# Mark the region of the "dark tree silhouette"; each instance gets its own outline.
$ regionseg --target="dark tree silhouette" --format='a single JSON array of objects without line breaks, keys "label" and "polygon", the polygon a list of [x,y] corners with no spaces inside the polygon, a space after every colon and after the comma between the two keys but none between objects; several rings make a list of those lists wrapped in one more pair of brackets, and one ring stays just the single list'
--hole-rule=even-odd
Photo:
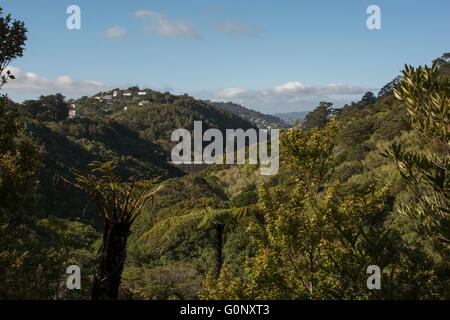
[{"label": "dark tree silhouette", "polygon": [[363,103],[366,105],[374,104],[376,102],[376,98],[373,92],[366,92],[362,98]]},{"label": "dark tree silhouette", "polygon": [[89,165],[93,167],[90,174],[83,174],[73,170],[76,175],[75,181],[71,181],[62,177],[64,181],[87,193],[97,205],[99,213],[104,218],[104,227],[103,242],[99,252],[99,259],[95,271],[92,292],[92,300],[117,299],[123,269],[126,256],[126,246],[131,226],[135,220],[140,214],[144,206],[160,188],[152,188],[159,178],[148,180],[138,180],[132,177],[126,182],[121,182],[115,172],[115,168],[111,161],[104,163],[94,162]]},{"label": "dark tree silhouette", "polygon": [[311,129],[315,127],[319,128],[320,129],[324,127],[327,123],[329,120],[331,113],[332,115],[333,110],[332,108],[333,104],[329,102],[320,102],[319,106],[318,106],[311,112],[306,115],[305,120],[303,124],[303,128],[306,129]]}]

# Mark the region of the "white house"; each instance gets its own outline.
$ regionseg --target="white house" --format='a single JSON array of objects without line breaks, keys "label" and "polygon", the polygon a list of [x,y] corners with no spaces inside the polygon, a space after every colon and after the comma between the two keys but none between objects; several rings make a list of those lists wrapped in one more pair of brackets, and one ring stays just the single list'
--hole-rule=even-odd
[{"label": "white house", "polygon": [[144,91],[140,91],[139,93],[138,91],[138,95],[143,96],[141,95],[145,95],[148,93]]},{"label": "white house", "polygon": [[131,96],[131,93],[130,92],[127,92],[123,93],[123,96]]},{"label": "white house", "polygon": [[76,110],[69,110],[69,118],[74,118],[76,115]]},{"label": "white house", "polygon": [[141,106],[149,104],[149,101],[145,101],[147,100],[139,102],[139,106]]}]

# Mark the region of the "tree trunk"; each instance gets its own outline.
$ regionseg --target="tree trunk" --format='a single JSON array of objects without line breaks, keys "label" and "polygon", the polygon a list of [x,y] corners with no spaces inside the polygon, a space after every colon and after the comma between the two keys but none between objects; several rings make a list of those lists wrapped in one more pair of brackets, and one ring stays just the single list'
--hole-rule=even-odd
[{"label": "tree trunk", "polygon": [[117,299],[124,263],[126,256],[126,245],[130,227],[128,224],[112,222],[105,219],[105,227],[102,246],[99,253],[99,259],[95,271],[92,292],[92,300]]},{"label": "tree trunk", "polygon": [[223,237],[224,225],[219,224],[215,226],[216,232],[216,236],[215,245],[216,257],[215,276],[217,280],[220,276],[220,272],[223,264],[222,256],[223,242]]}]

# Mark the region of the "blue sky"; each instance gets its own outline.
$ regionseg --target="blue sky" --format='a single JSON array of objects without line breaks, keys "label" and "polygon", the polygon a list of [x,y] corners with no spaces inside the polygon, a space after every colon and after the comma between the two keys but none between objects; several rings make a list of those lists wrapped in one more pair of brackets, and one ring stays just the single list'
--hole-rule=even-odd
[{"label": "blue sky", "polygon": [[[152,1],[22,0],[4,0],[1,5],[4,11],[25,22],[29,32],[25,55],[10,65],[18,77],[4,88],[13,99],[21,100],[59,91],[70,97],[77,97],[116,87],[124,88],[133,85],[181,94],[186,93],[199,98],[239,102],[254,109],[268,113],[309,110],[322,100],[333,101],[337,106],[360,97],[367,90],[375,91],[397,76],[405,63],[415,65],[428,64],[443,53],[450,51],[450,0],[413,1],[409,0],[360,0],[232,1]],[[366,26],[367,6],[377,4],[381,10],[381,30],[369,30]],[[68,30],[66,8],[73,4],[81,7],[81,30]]]}]

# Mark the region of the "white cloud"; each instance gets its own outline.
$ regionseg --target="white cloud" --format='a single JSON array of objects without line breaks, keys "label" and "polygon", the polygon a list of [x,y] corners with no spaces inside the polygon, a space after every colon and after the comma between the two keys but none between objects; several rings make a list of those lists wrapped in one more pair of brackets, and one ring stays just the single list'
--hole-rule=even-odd
[{"label": "white cloud", "polygon": [[217,93],[216,92],[217,96],[225,98],[233,98],[242,94],[246,94],[247,90],[240,88],[229,88],[227,89],[226,89]]},{"label": "white cloud", "polygon": [[102,34],[105,38],[110,39],[116,39],[125,37],[127,35],[127,31],[125,28],[118,26],[115,26],[111,27],[102,32]]},{"label": "white cloud", "polygon": [[311,110],[321,101],[329,101],[335,103],[338,107],[351,101],[365,93],[367,89],[361,87],[353,86],[341,83],[331,83],[326,85],[318,86],[292,81],[268,89],[258,90],[249,90],[241,88],[229,88],[221,91],[211,92],[201,94],[203,98],[215,101],[230,101],[241,104],[247,107],[254,108],[260,111],[268,113]]},{"label": "white cloud", "polygon": [[7,68],[15,76],[15,80],[9,80],[7,84],[3,87],[7,92],[12,91],[19,94],[23,94],[27,95],[36,93],[40,95],[43,94],[57,93],[59,92],[71,97],[73,96],[90,95],[95,93],[113,88],[113,86],[111,85],[96,81],[88,80],[75,80],[67,75],[62,75],[55,78],[49,78],[43,77],[31,72],[25,72],[16,67],[11,66]]},{"label": "white cloud", "polygon": [[203,37],[194,31],[189,23],[172,20],[170,20],[164,15],[155,11],[149,10],[137,10],[134,15],[139,18],[142,18],[148,16],[153,20],[151,25],[147,27],[148,31],[156,33],[163,36],[170,37],[183,37],[197,39],[203,39]]},{"label": "white cloud", "polygon": [[254,24],[256,25],[249,26],[242,24],[239,23],[232,20],[229,20],[221,24],[211,24],[211,28],[214,30],[222,32],[231,35],[232,37],[236,37],[240,35],[255,36],[261,33],[263,29],[264,28],[260,25]]}]

